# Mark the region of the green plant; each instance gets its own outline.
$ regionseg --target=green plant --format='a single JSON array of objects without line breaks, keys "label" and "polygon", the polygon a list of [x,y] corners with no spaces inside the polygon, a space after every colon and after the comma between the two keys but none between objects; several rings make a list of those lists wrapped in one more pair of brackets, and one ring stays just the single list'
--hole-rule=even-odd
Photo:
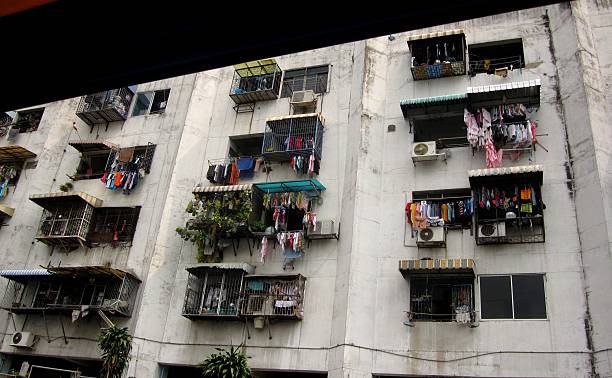
[{"label": "green plant", "polygon": [[266,224],[262,221],[260,220],[259,220],[252,222],[249,226],[252,232],[264,232],[266,229]]},{"label": "green plant", "polygon": [[201,364],[202,374],[203,378],[251,378],[251,371],[248,365],[247,360],[248,357],[241,352],[242,345],[235,348],[231,346],[229,351],[221,348],[214,348],[221,353],[212,354]]},{"label": "green plant", "polygon": [[120,378],[129,361],[129,356],[132,346],[132,337],[128,332],[128,328],[120,328],[116,326],[113,326],[103,329],[99,337],[98,342],[99,346],[102,351],[102,355],[103,365],[101,377],[106,378]]},{"label": "green plant", "polygon": [[73,184],[69,182],[67,182],[59,186],[59,189],[63,192],[67,192],[73,189]]},{"label": "green plant", "polygon": [[251,195],[251,190],[244,191],[217,193],[204,193],[189,202],[185,210],[191,217],[186,223],[184,227],[180,227],[176,228],[176,232],[184,239],[192,242],[197,245],[198,253],[197,258],[199,263],[204,261],[204,253],[206,246],[215,246],[219,239],[225,237],[231,237],[239,232],[241,228],[245,227],[252,210]]}]

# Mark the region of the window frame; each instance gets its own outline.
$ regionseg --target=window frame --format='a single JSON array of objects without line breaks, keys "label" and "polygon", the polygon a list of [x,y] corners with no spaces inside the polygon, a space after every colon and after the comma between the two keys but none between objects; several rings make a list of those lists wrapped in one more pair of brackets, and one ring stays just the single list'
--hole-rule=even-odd
[{"label": "window frame", "polygon": [[[117,243],[131,246],[133,242],[140,216],[142,208],[141,206],[125,207],[118,206],[120,207],[102,207],[94,210],[94,213],[92,217],[86,239],[89,244],[102,245]],[[100,223],[101,227],[105,227],[108,222],[108,217],[117,217],[117,222],[116,227],[121,227],[119,223],[122,217],[127,219],[131,219],[131,224],[128,226],[133,228],[133,230],[129,236],[122,240],[120,235],[120,240],[116,241],[92,241],[91,238],[92,233],[96,232],[94,229],[98,223],[98,219],[102,216],[104,216],[104,221]],[[119,211],[119,214],[113,214],[113,211]],[[96,233],[103,234],[103,232],[98,232]]]},{"label": "window frame", "polygon": [[[325,67],[327,68],[325,84],[325,90],[320,92],[316,90],[318,85],[315,85],[315,94],[321,94],[328,93],[329,91],[330,70],[331,64],[324,64],[322,65],[311,66],[299,68],[284,71],[281,83],[280,94],[280,98],[290,98],[293,91],[300,91],[307,90],[306,87],[307,79],[309,75],[308,70],[313,70],[319,68]],[[301,78],[302,82],[301,89],[295,89],[291,88],[291,93],[285,93],[285,86],[286,88],[285,80],[287,79],[287,75],[297,71],[304,71],[303,75],[291,76],[291,79]],[[318,79],[318,75],[321,75],[321,73],[315,73],[315,78]]]},{"label": "window frame", "polygon": [[[478,275],[478,291],[479,307],[478,309],[480,321],[549,321],[549,310],[547,304],[548,300],[547,296],[546,281],[546,273],[510,273],[508,274],[488,274]],[[543,295],[544,302],[545,318],[515,318],[514,293],[514,285],[513,276],[541,276],[544,292],[544,297]],[[510,277],[510,295],[512,306],[512,318],[482,318],[482,302],[481,277]]]},{"label": "window frame", "polygon": [[[139,92],[135,94],[132,107],[130,113],[130,117],[136,117],[150,115],[160,114],[164,114],[166,109],[168,105],[169,96],[172,88],[165,88],[165,89],[145,91]],[[146,95],[148,94],[152,94],[151,99],[145,112],[141,114],[134,114],[138,101],[139,97],[142,95]],[[164,95],[166,103],[164,107],[152,112],[151,110],[156,102],[156,98],[160,95]]]},{"label": "window frame", "polygon": [[[522,37],[517,38],[512,38],[471,44],[468,46],[467,53],[469,60],[469,65],[468,70],[471,75],[482,74],[494,74],[496,68],[492,66],[492,72],[482,69],[472,71],[472,63],[477,62],[481,62],[485,60],[485,56],[479,56],[478,59],[472,59],[472,48],[477,50],[485,48],[494,49],[503,46],[520,45],[520,63],[518,67],[513,67],[513,70],[526,68],[525,54],[525,50]],[[514,56],[498,58],[500,57],[490,58],[490,60],[497,60],[512,57]],[[497,63],[500,67],[505,65],[502,63]],[[507,63],[508,69],[510,63]]]}]

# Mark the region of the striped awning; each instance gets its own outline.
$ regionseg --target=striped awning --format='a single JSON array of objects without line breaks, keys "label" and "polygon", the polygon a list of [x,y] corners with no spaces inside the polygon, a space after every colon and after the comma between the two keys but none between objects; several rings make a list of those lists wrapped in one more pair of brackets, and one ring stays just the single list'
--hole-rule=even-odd
[{"label": "striped awning", "polygon": [[241,191],[248,190],[252,189],[252,184],[242,184],[240,185],[214,186],[197,186],[193,188],[192,193],[196,194],[197,193],[211,193],[222,192]]},{"label": "striped awning", "polygon": [[19,145],[9,145],[11,146],[0,147],[0,163],[23,160],[36,157],[36,154]]},{"label": "striped awning", "polygon": [[7,206],[1,205],[0,206],[0,214],[11,217],[13,216],[15,209]]},{"label": "striped awning", "polygon": [[29,277],[48,276],[52,274],[46,269],[5,269],[0,271],[0,276],[5,278],[22,277]]},{"label": "striped awning", "polygon": [[[413,116],[424,115],[430,113],[435,113],[446,112],[454,110],[462,110],[466,103],[468,97],[466,93],[454,94],[438,96],[406,99],[399,102],[404,116],[406,118]],[[448,105],[456,105],[451,107]]]},{"label": "striped awning", "polygon": [[481,86],[467,87],[467,94],[472,106],[492,106],[504,103],[520,103],[527,105],[539,106],[540,102],[540,95],[541,79],[539,79],[517,82],[512,82]]},{"label": "striped awning", "polygon": [[475,263],[473,259],[424,259],[420,260],[399,260],[399,269],[403,274],[418,273],[460,273],[460,272],[473,274]]},{"label": "striped awning", "polygon": [[113,148],[117,148],[118,146],[112,143],[105,141],[89,140],[79,141],[72,141],[68,144],[77,150],[77,151],[82,152],[87,152],[104,150],[108,150]]},{"label": "striped awning", "polygon": [[471,184],[476,184],[484,180],[494,179],[501,176],[510,177],[520,176],[533,177],[541,185],[543,181],[543,166],[538,164],[533,165],[529,165],[509,167],[493,168],[486,169],[468,170],[468,176]]},{"label": "striped awning", "polygon": [[407,42],[409,42],[418,40],[422,40],[434,38],[443,37],[454,35],[463,35],[465,30],[461,28],[459,29],[454,29],[434,32],[414,35],[408,36]]},{"label": "striped awning", "polygon": [[79,201],[83,201],[96,208],[101,207],[103,202],[102,200],[90,195],[83,192],[54,192],[50,193],[38,194],[33,194],[28,198],[43,208],[47,208],[47,206],[54,205],[59,203],[78,200]]},{"label": "striped awning", "polygon": [[285,120],[296,119],[312,117],[317,117],[322,124],[324,123],[324,118],[321,113],[306,113],[304,114],[298,114],[283,116],[275,117],[271,117],[265,120],[267,121],[265,122],[283,121]]},{"label": "striped awning", "polygon": [[187,271],[192,272],[196,272],[202,270],[212,269],[231,270],[241,270],[248,274],[253,274],[256,268],[251,265],[246,263],[200,263],[202,264],[193,265],[186,268]]}]

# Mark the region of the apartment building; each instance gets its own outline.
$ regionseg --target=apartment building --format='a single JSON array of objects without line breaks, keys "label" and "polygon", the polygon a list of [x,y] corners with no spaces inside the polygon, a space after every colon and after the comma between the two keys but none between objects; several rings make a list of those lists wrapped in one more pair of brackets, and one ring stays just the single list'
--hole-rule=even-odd
[{"label": "apartment building", "polygon": [[28,363],[31,377],[44,376],[52,368],[95,376],[100,366],[96,337],[108,322],[128,327],[135,338],[127,377],[198,377],[197,365],[216,347],[243,344],[251,366],[260,376],[349,377],[438,376],[487,377],[571,377],[612,376],[610,311],[612,214],[610,156],[612,138],[606,124],[612,104],[605,94],[612,81],[612,50],[608,45],[612,8],[608,2],[583,0],[477,19],[256,61],[47,104],[4,114],[0,143],[2,225],[0,229],[3,343],[1,347],[3,373]]}]

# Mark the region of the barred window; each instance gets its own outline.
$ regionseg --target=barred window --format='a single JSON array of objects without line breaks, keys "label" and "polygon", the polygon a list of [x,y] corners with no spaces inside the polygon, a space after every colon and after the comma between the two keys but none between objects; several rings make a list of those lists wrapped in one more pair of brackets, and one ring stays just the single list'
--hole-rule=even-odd
[{"label": "barred window", "polygon": [[128,243],[132,241],[135,231],[141,207],[103,207],[95,210],[89,233],[87,239],[90,243],[97,244],[102,244],[115,242]]},{"label": "barred window", "polygon": [[327,87],[329,68],[328,64],[323,66],[318,66],[286,71],[284,76],[281,97],[290,97],[293,91],[312,90],[316,93],[323,93],[327,91]]}]

